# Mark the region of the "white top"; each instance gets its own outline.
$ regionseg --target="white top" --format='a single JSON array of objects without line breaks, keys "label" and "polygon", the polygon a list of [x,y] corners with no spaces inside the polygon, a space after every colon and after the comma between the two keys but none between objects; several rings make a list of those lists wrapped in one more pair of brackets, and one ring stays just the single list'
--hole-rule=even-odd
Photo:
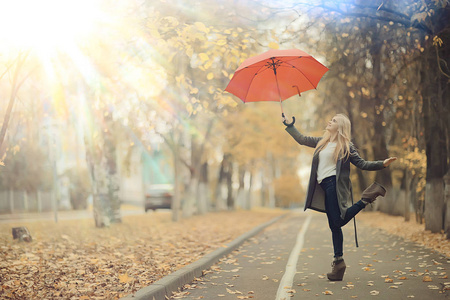
[{"label": "white top", "polygon": [[319,156],[319,162],[317,172],[317,178],[319,185],[322,181],[322,180],[326,178],[331,176],[336,175],[336,163],[333,158],[335,149],[337,144],[334,142],[330,142],[320,151]]}]

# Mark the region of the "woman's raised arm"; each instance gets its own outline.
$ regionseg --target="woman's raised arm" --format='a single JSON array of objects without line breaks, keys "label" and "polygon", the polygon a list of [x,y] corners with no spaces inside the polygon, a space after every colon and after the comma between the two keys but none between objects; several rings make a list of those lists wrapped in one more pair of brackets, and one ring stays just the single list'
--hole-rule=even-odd
[{"label": "woman's raised arm", "polygon": [[286,130],[299,144],[314,148],[318,145],[317,144],[321,139],[321,137],[316,137],[306,136],[300,133],[296,128],[293,123],[287,124],[285,120],[283,123],[286,125]]}]

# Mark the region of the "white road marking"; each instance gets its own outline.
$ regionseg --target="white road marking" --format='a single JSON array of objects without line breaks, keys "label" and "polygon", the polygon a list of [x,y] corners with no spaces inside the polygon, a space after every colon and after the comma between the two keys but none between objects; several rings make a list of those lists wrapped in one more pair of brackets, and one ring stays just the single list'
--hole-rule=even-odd
[{"label": "white road marking", "polygon": [[[305,221],[300,231],[297,236],[297,240],[295,246],[291,252],[287,263],[285,272],[280,282],[276,297],[276,300],[285,300],[290,299],[291,294],[287,292],[292,289],[292,286],[294,277],[297,271],[296,266],[297,266],[298,258],[304,242],[304,237],[306,233],[308,227],[313,216],[310,214]],[[284,288],[286,287],[291,287],[291,288]]]}]

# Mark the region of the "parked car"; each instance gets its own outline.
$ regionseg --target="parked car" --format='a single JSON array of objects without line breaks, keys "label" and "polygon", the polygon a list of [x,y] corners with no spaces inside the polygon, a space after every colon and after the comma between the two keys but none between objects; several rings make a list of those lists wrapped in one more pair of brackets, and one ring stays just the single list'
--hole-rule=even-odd
[{"label": "parked car", "polygon": [[154,210],[162,208],[170,209],[171,208],[174,190],[173,184],[154,184],[156,185],[151,185],[146,189],[145,200],[145,213],[149,210]]}]

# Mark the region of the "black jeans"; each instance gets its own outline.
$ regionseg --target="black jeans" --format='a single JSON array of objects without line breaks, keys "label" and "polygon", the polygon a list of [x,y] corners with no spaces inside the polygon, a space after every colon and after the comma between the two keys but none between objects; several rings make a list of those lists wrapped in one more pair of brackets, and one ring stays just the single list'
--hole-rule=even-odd
[{"label": "black jeans", "polygon": [[334,250],[334,257],[343,256],[343,235],[341,227],[345,225],[358,213],[366,206],[361,200],[356,203],[347,209],[344,220],[341,217],[341,213],[339,207],[336,189],[336,176],[331,176],[324,179],[320,184],[325,193],[325,208],[328,219],[329,226],[332,232],[332,238]]}]

